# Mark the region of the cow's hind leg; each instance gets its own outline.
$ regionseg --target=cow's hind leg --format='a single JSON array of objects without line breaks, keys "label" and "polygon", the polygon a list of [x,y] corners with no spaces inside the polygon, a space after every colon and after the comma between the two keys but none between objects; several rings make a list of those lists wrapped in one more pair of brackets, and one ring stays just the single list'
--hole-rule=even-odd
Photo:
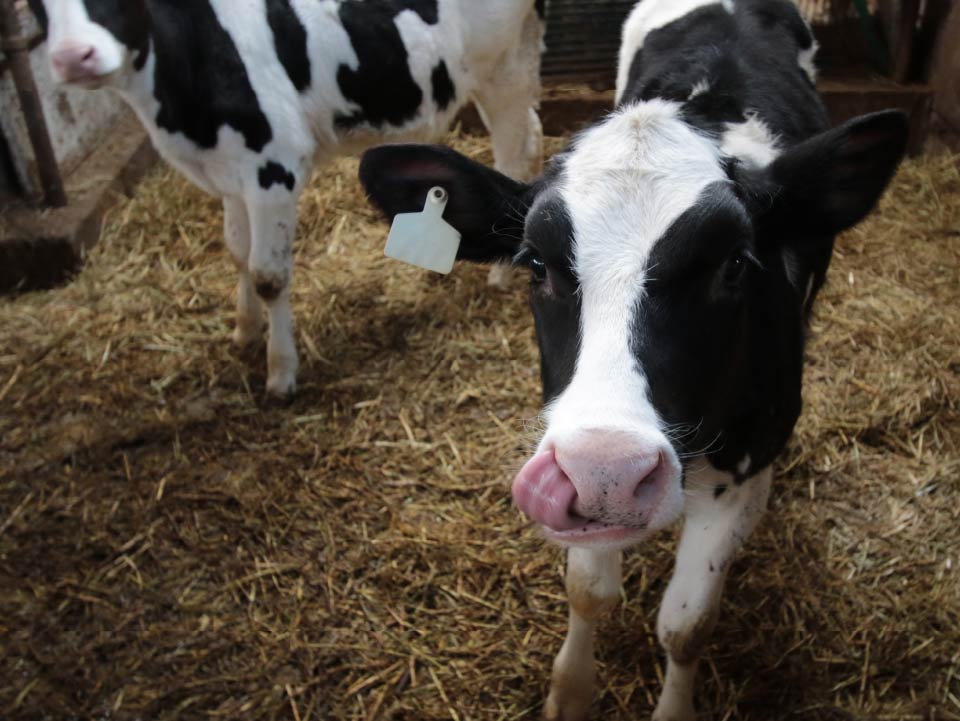
[{"label": "cow's hind leg", "polygon": [[[536,12],[531,11],[524,24],[520,43],[505,54],[489,79],[482,83],[474,98],[480,114],[491,136],[496,169],[517,180],[526,181],[538,176],[542,167],[542,127],[538,113],[541,92],[540,67],[544,27]],[[493,265],[488,279],[491,286],[506,287],[510,277],[510,266],[506,263]]]},{"label": "cow's hind leg", "polygon": [[251,242],[250,224],[246,206],[242,198],[228,197],[223,199],[224,213],[224,232],[226,244],[239,274],[237,289],[237,309],[236,324],[233,335],[234,343],[240,347],[245,347],[257,341],[261,335],[263,323],[263,309],[256,293],[249,269]]},{"label": "cow's hind leg", "polygon": [[569,607],[569,624],[567,636],[554,662],[550,690],[544,709],[544,717],[549,721],[580,721],[587,717],[593,694],[595,672],[594,649],[594,631],[598,619],[617,604],[621,582],[621,560],[619,551],[597,551],[580,548],[571,548],[568,553],[566,584]]},{"label": "cow's hind leg", "polygon": [[695,714],[693,701],[695,672],[700,655],[716,622],[723,588],[728,569],[737,551],[756,526],[766,509],[771,473],[769,468],[739,485],[732,484],[732,477],[709,468],[705,466],[689,469],[686,490],[685,522],[678,549],[675,570],[664,597],[658,619],[658,636],[667,654],[667,670],[664,687],[653,717],[654,721],[693,721]]},{"label": "cow's hind leg", "polygon": [[293,323],[290,297],[293,269],[293,246],[297,220],[297,195],[283,190],[275,190],[259,194],[247,200],[252,236],[249,270],[256,294],[267,306],[269,331],[267,355],[268,366],[267,391],[271,396],[283,399],[291,397],[295,391],[298,360],[293,333]]}]

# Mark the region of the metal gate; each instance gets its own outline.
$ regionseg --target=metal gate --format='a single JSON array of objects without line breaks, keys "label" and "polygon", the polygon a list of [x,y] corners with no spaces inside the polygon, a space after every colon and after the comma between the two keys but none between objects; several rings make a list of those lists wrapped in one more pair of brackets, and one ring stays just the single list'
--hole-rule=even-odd
[{"label": "metal gate", "polygon": [[543,59],[543,75],[557,77],[595,76],[609,74],[615,69],[623,22],[637,0],[548,0],[546,14],[547,29],[546,38],[547,52]]},{"label": "metal gate", "polygon": [[[543,76],[556,78],[611,77],[615,72],[622,26],[631,9],[637,4],[637,0],[547,0],[546,11],[547,32],[546,37],[547,52],[543,60]],[[896,8],[888,14],[899,14],[898,0],[826,0],[796,0],[801,12],[814,25],[817,32],[825,37],[827,47],[820,57],[833,64],[846,66],[856,62],[858,55],[868,64],[877,51],[867,46],[870,38],[864,36],[864,31],[870,31],[865,18],[858,28],[858,13],[875,17],[881,3]],[[841,45],[842,52],[834,49],[833,45]],[[835,35],[841,38],[833,42]]]}]

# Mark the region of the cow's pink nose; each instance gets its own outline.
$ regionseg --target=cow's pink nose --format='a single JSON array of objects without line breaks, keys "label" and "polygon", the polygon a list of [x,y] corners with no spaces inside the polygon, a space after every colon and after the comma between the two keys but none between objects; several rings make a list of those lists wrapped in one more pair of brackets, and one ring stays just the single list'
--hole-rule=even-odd
[{"label": "cow's pink nose", "polygon": [[680,470],[673,468],[672,454],[659,444],[624,432],[597,429],[580,433],[535,456],[523,467],[513,483],[513,497],[519,508],[533,520],[555,531],[561,532],[581,527],[589,521],[596,521],[610,525],[633,527],[644,527],[663,500],[668,483]]},{"label": "cow's pink nose", "polygon": [[92,45],[84,44],[64,44],[51,53],[51,61],[56,73],[66,81],[95,77],[96,73],[96,50]]}]

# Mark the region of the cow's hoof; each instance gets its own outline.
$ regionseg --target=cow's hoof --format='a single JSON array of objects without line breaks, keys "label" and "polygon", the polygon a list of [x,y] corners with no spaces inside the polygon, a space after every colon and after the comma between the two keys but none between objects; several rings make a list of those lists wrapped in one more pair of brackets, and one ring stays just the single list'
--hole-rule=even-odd
[{"label": "cow's hoof", "polygon": [[501,290],[509,289],[512,276],[512,266],[505,263],[497,263],[491,267],[488,275],[487,282],[488,286],[494,288]]}]

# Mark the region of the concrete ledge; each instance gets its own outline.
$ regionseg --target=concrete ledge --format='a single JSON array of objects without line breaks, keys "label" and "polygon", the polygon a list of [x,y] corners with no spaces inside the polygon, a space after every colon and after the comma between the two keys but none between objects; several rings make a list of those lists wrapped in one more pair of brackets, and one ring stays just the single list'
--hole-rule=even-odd
[{"label": "concrete ledge", "polygon": [[4,208],[0,214],[0,293],[15,293],[55,286],[70,278],[78,270],[86,250],[94,246],[100,238],[104,213],[123,195],[131,195],[139,181],[158,159],[145,131],[132,113],[127,113],[111,130],[106,139],[76,169],[65,181],[69,205],[60,209],[41,209],[20,205]]}]

